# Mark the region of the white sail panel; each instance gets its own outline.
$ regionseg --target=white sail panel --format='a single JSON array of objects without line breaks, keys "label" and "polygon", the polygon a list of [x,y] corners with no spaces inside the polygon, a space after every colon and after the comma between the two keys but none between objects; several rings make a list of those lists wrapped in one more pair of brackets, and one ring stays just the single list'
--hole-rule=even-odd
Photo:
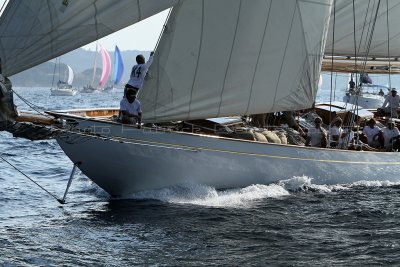
[{"label": "white sail panel", "polygon": [[72,84],[74,77],[74,73],[72,69],[69,65],[67,65],[68,71],[68,78],[67,83],[68,85],[72,85]]},{"label": "white sail panel", "polygon": [[332,0],[297,1],[289,0],[254,0],[250,1],[230,0],[190,0],[181,2],[174,7],[167,26],[155,55],[155,60],[150,69],[151,74],[139,96],[142,103],[144,120],[152,121],[186,120],[213,117],[262,113],[305,108],[311,106],[315,98],[331,8]]},{"label": "white sail panel", "polygon": [[[400,56],[400,0],[391,0],[387,1],[375,0],[355,0],[353,10],[353,1],[343,0],[336,0],[335,11],[333,7],[330,22],[329,31],[326,44],[325,55],[329,56],[332,55],[332,48],[334,56],[350,56],[383,58]],[[354,24],[355,26],[355,37],[354,34]]]},{"label": "white sail panel", "polygon": [[3,74],[10,76],[89,43],[162,11],[174,4],[176,0],[120,0],[116,1],[102,0],[63,1],[58,0],[14,0],[9,2],[0,19],[0,55]]}]

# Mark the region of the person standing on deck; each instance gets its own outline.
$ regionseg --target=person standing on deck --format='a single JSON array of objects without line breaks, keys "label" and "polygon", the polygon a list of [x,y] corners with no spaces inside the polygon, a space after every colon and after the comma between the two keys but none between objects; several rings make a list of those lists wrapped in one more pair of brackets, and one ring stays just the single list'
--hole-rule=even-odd
[{"label": "person standing on deck", "polygon": [[387,114],[390,114],[392,118],[397,118],[398,116],[397,110],[399,106],[400,100],[399,94],[398,96],[395,88],[392,88],[391,93],[391,94],[386,97],[384,102],[382,106],[382,110]]},{"label": "person standing on deck", "polygon": [[146,63],[144,56],[140,54],[136,56],[136,60],[137,64],[133,66],[131,71],[130,78],[128,82],[125,87],[124,94],[125,97],[126,95],[127,89],[131,88],[139,92],[139,90],[143,87],[144,79],[151,64],[152,65],[154,52],[151,52],[148,60]]}]

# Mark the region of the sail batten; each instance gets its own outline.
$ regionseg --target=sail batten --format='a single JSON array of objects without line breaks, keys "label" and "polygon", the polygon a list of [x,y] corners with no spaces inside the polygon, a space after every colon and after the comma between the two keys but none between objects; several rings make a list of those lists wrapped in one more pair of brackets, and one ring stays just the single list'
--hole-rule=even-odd
[{"label": "sail batten", "polygon": [[112,1],[102,0],[69,1],[65,6],[61,0],[14,0],[9,2],[0,19],[0,52],[3,74],[10,76],[51,59],[66,53],[144,19],[162,11],[174,5],[178,0],[139,0],[135,1],[127,0]]},{"label": "sail batten", "polygon": [[181,1],[173,9],[165,31],[156,52],[155,60],[150,69],[152,77],[146,81],[144,87],[139,96],[143,109],[144,120],[152,121],[186,120],[213,117],[262,113],[305,108],[311,106],[315,98],[327,31],[332,0],[301,1],[281,0],[226,0],[214,1],[210,0],[194,1]]}]

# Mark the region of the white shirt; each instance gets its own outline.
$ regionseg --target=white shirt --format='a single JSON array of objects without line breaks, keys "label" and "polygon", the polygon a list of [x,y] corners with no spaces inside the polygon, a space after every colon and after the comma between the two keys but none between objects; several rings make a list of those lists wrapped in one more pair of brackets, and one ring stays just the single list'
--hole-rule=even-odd
[{"label": "white shirt", "polygon": [[138,113],[142,113],[140,101],[136,99],[135,101],[131,103],[124,97],[121,101],[120,104],[120,110],[123,111],[127,111],[129,114],[138,116]]},{"label": "white shirt", "polygon": [[390,129],[386,127],[385,127],[381,130],[383,131],[384,139],[384,147],[391,147],[392,143],[390,140],[391,138],[396,137],[400,135],[400,132],[398,128],[396,127],[392,127],[394,128]]},{"label": "white shirt", "polygon": [[310,138],[310,145],[313,147],[321,147],[321,142],[322,136],[321,134],[322,132],[326,134],[326,130],[322,128],[316,129],[318,128],[313,127],[311,128],[310,128],[307,134]]},{"label": "white shirt", "polygon": [[344,130],[340,127],[337,127],[336,125],[332,127],[331,126],[330,133],[329,131],[330,136],[332,139],[331,141],[333,141],[332,135],[333,136],[339,136],[339,139],[341,135],[343,131]]},{"label": "white shirt", "polygon": [[[354,138],[354,132],[350,129],[345,129],[341,132],[343,133],[340,135],[338,144],[339,148],[346,149],[348,145],[352,143],[352,141]],[[346,134],[343,136],[342,138],[342,134]]]},{"label": "white shirt", "polygon": [[377,134],[378,134],[381,129],[377,126],[374,126],[374,128],[369,127],[371,126],[366,126],[365,128],[364,126],[363,132],[366,136],[368,141],[368,144],[371,145],[374,140],[373,141],[373,137]]},{"label": "white shirt", "polygon": [[153,56],[150,56],[148,60],[145,64],[138,64],[133,66],[132,69],[128,83],[130,85],[139,89],[140,89],[143,87],[144,79],[149,68],[153,61]]},{"label": "white shirt", "polygon": [[398,95],[397,94],[394,98],[391,94],[389,95],[387,95],[384,102],[382,106],[382,108],[386,107],[387,103],[388,105],[388,107],[394,108],[398,108],[399,106],[400,100],[400,96]]}]

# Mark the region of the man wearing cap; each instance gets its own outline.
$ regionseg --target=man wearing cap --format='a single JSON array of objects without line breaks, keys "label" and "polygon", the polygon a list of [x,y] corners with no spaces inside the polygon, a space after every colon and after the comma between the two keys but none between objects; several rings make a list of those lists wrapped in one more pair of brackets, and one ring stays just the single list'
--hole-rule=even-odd
[{"label": "man wearing cap", "polygon": [[369,146],[373,147],[374,148],[378,148],[383,146],[383,136],[382,131],[377,125],[376,127],[376,123],[375,119],[371,118],[366,124],[366,125],[363,130],[363,134],[366,138]]},{"label": "man wearing cap", "polygon": [[342,120],[340,117],[336,117],[334,121],[334,126],[332,126],[329,132],[330,140],[330,146],[332,147],[336,147],[343,132],[343,130],[341,126],[342,124]]},{"label": "man wearing cap", "polygon": [[393,118],[397,118],[398,117],[397,108],[399,107],[400,99],[399,95],[397,95],[397,92],[395,88],[392,88],[391,93],[391,94],[386,97],[384,102],[382,106],[382,110],[387,114],[391,114],[389,115]]},{"label": "man wearing cap", "polygon": [[388,120],[387,125],[387,127],[382,128],[384,140],[384,148],[388,151],[392,151],[392,149],[398,149],[398,142],[397,142],[400,135],[400,131],[399,130],[395,125],[395,124],[392,120]]},{"label": "man wearing cap", "polygon": [[314,119],[315,127],[313,127],[308,130],[306,142],[305,146],[320,147],[326,147],[327,145],[327,134],[325,129],[321,126],[322,122],[322,118],[318,117]]}]

